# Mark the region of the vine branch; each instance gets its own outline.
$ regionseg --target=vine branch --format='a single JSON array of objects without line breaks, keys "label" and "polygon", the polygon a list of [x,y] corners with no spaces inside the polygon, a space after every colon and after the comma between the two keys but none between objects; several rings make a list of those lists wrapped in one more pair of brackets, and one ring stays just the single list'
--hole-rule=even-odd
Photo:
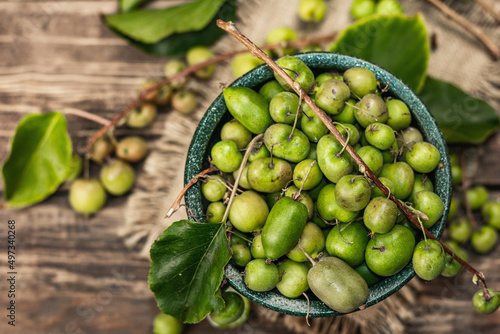
[{"label": "vine branch", "polygon": [[[117,114],[111,121],[106,124],[89,139],[85,148],[85,152],[88,154],[91,150],[93,143],[104,134],[131,110],[136,106],[141,103],[148,94],[173,81],[187,76],[195,72],[208,66],[247,52],[249,51],[245,49],[241,50],[233,51],[218,55],[200,63],[190,66],[173,76],[166,78],[155,84],[141,91],[135,99],[134,99]],[[289,46],[299,48],[299,49],[311,44],[327,42],[332,40],[337,36],[336,32],[322,36],[306,38],[304,39],[266,45],[261,47],[261,49],[269,50],[281,48]]]},{"label": "vine branch", "polygon": [[490,39],[486,35],[482,29],[476,25],[475,25],[440,1],[438,0],[425,0],[437,8],[446,16],[461,26],[467,31],[478,39],[486,48],[492,56],[494,60],[500,59],[500,48]]},{"label": "vine branch", "polygon": [[[416,227],[420,228],[420,224],[417,215],[413,213],[392,194],[389,190],[377,177],[360,157],[354,149],[341,134],[328,117],[311,99],[307,94],[291,77],[257,46],[245,36],[240,33],[233,22],[228,22],[218,19],[217,24],[220,28],[226,31],[246,46],[253,55],[261,59],[273,69],[299,96],[302,95],[303,99],[334,136],[342,145],[351,156],[359,167],[359,170],[364,172],[381,190],[387,196],[391,199],[404,214]],[[427,237],[438,241],[446,252],[475,276],[476,276],[486,290],[486,283],[483,274],[479,272],[459,257],[451,250],[439,240],[428,230],[424,228],[424,232]]]}]

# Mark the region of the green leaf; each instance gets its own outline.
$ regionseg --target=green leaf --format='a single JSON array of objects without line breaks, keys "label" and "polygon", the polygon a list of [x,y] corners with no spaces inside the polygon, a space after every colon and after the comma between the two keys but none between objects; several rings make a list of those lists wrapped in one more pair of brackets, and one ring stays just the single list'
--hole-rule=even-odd
[{"label": "green leaf", "polygon": [[148,0],[119,0],[119,6],[120,12],[125,13],[131,11],[135,9]]},{"label": "green leaf", "polygon": [[224,268],[230,260],[230,253],[226,233],[225,224],[219,223],[195,223],[188,220],[182,220],[172,224],[152,246],[150,251],[151,259],[151,267],[149,277],[150,289],[153,291],[159,307],[162,311],[188,323],[196,323],[205,318],[208,313],[218,311],[225,305],[219,290],[224,274]]},{"label": "green leaf", "polygon": [[388,70],[400,78],[417,93],[421,90],[425,81],[429,57],[429,48],[426,28],[421,14],[414,17],[406,17],[402,15],[374,15],[358,21],[343,31],[335,42],[328,50],[358,57],[374,63]]},{"label": "green leaf", "polygon": [[67,134],[67,125],[64,116],[60,113],[52,113],[43,114],[31,114],[22,119],[17,128],[12,143],[10,155],[3,165],[2,171],[5,187],[4,195],[10,207],[22,207],[36,203],[51,195],[68,176],[72,168],[72,143]]},{"label": "green leaf", "polygon": [[499,118],[494,108],[482,100],[473,97],[451,84],[446,82],[428,77],[425,85],[420,94],[421,98],[435,118],[443,133],[445,140],[449,143],[471,143],[476,144],[484,142],[490,134],[499,128],[500,124]]},{"label": "green leaf", "polygon": [[211,22],[203,29],[199,31],[175,34],[161,40],[154,44],[147,44],[136,41],[122,34],[118,31],[114,30],[117,34],[126,39],[133,45],[146,52],[158,56],[178,56],[185,55],[188,50],[192,47],[200,45],[210,46],[226,33],[216,25],[216,20],[219,18],[226,21],[236,21],[236,1],[230,0],[225,3]]},{"label": "green leaf", "polygon": [[110,27],[131,38],[139,42],[150,44],[155,43],[175,33],[182,33],[202,30],[213,18],[225,1],[226,0],[199,0],[159,10],[141,10],[125,13],[110,15],[105,18],[106,22]]}]

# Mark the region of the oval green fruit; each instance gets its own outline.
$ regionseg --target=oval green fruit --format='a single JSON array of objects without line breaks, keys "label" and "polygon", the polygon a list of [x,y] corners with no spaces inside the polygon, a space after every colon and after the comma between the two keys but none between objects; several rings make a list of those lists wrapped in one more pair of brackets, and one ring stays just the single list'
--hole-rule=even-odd
[{"label": "oval green fruit", "polygon": [[228,87],[224,89],[223,94],[227,107],[232,116],[238,120],[242,124],[251,132],[255,134],[264,133],[268,127],[272,124],[272,119],[269,112],[269,104],[261,95],[252,89],[245,87]]},{"label": "oval green fruit", "polygon": [[365,303],[368,297],[369,290],[366,282],[361,275],[342,260],[334,257],[326,257],[321,259],[309,270],[308,277],[308,283],[310,288],[316,296],[328,306],[337,312],[348,313],[357,309]]},{"label": "oval green fruit", "polygon": [[308,216],[308,211],[305,205],[296,201],[289,197],[283,197],[275,203],[268,216],[262,232],[262,243],[264,248],[265,254],[268,259],[277,259],[290,251],[298,241],[307,222]]}]

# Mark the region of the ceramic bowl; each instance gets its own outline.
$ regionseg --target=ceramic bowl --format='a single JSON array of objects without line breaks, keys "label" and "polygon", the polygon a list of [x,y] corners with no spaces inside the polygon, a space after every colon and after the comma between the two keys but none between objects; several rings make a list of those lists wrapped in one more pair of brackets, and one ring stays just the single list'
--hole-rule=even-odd
[{"label": "ceramic bowl", "polygon": [[[451,196],[451,174],[448,151],[444,138],[435,120],[418,96],[401,80],[386,70],[369,62],[353,57],[339,54],[322,52],[315,52],[295,55],[303,61],[317,74],[327,71],[343,72],[351,67],[364,67],[373,71],[377,79],[384,86],[388,85],[388,91],[390,95],[405,102],[412,113],[412,125],[420,129],[426,140],[437,147],[441,155],[442,166],[437,168],[432,175],[436,193],[442,199],[445,209],[442,217],[430,230],[435,236],[440,237],[445,227]],[[191,142],[187,157],[184,181],[186,183],[202,170],[208,167],[208,158],[212,145],[220,140],[220,130],[223,124],[232,118],[227,109],[221,93],[211,105],[200,122]],[[267,308],[286,314],[297,316],[306,316],[308,308],[306,298],[288,299],[275,290],[267,292],[256,292],[248,289],[245,284],[239,268],[229,263],[226,272],[226,276],[231,286],[249,299]],[[415,273],[411,262],[396,275],[384,279],[370,288],[367,305],[371,306],[390,296],[401,288],[414,277]],[[268,65],[262,65],[234,81],[230,86],[244,86],[257,89],[264,83],[273,78],[273,72]],[[185,202],[195,216],[199,217],[204,214],[208,203],[202,199],[200,188],[197,184],[189,190],[185,197]],[[309,316],[314,317],[326,317],[340,315],[320,301],[309,291],[311,302]]]}]

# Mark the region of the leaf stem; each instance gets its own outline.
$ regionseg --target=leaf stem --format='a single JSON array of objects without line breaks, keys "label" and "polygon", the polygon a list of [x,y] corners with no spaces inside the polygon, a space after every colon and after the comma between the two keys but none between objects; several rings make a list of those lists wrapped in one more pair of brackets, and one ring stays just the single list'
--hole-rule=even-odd
[{"label": "leaf stem", "polygon": [[479,40],[487,49],[494,60],[500,59],[500,48],[490,39],[489,39],[481,28],[467,20],[467,19],[456,12],[438,0],[425,0],[437,8],[446,16],[459,25]]},{"label": "leaf stem", "polygon": [[[383,184],[360,157],[351,145],[350,145],[333,124],[331,119],[317,106],[305,92],[302,92],[304,100],[313,111],[341,144],[346,146],[347,151],[359,167],[360,170],[364,170],[366,174],[381,190],[384,194],[390,198],[405,215],[416,227],[420,227],[417,215],[413,213],[391,193],[387,187]],[[268,56],[251,41],[245,36],[241,34],[235,26],[233,22],[226,22],[220,19],[216,21],[218,26],[229,33],[247,47],[253,55],[259,58],[269,65],[283,80],[299,94],[302,89],[294,85],[294,80]],[[486,288],[486,283],[483,275],[466,262],[459,257],[451,250],[439,240],[428,230],[424,228],[424,232],[428,238],[438,241],[442,246],[444,250],[471,273],[477,276],[484,288]]]},{"label": "leaf stem", "polygon": [[[218,55],[198,64],[190,66],[175,75],[162,80],[156,84],[149,87],[140,92],[136,98],[135,98],[116,115],[110,122],[106,124],[98,131],[94,135],[88,139],[85,149],[86,153],[89,153],[94,142],[104,134],[131,110],[137,105],[143,101],[148,94],[169,83],[176,80],[187,76],[199,70],[208,66],[228,59],[240,54],[246,53],[249,51],[245,49],[243,50],[233,51]],[[302,48],[310,44],[332,41],[337,35],[336,31],[333,33],[316,37],[305,38],[300,40],[289,41],[286,43],[281,42],[263,46],[262,49],[269,50],[281,48],[287,46]]]},{"label": "leaf stem", "polygon": [[230,196],[222,221],[222,223],[225,223],[227,219],[231,205],[235,195],[238,188],[239,181],[248,159],[254,146],[258,140],[262,139],[264,135],[260,134],[255,137],[252,140],[247,147],[247,149],[244,156],[242,161],[236,178],[234,184],[233,189]]}]

